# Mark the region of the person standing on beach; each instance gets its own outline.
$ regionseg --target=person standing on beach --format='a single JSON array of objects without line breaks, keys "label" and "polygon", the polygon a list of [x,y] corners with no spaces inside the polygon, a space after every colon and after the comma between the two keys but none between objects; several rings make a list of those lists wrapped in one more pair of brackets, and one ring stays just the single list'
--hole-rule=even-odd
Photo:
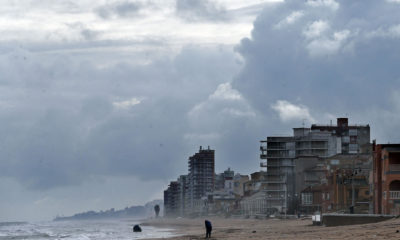
[{"label": "person standing on beach", "polygon": [[212,228],[211,222],[207,220],[205,220],[206,236],[206,238],[211,238],[211,234]]}]

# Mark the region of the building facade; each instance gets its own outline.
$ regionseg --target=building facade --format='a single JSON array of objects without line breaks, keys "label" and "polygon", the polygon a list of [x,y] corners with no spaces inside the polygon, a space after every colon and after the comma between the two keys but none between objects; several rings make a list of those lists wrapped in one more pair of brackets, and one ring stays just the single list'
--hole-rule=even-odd
[{"label": "building facade", "polygon": [[375,144],[374,142],[373,147],[374,154],[373,173],[374,195],[374,212],[377,214],[385,214],[400,215],[400,144]]},{"label": "building facade", "polygon": [[215,164],[215,150],[211,150],[209,146],[206,150],[200,147],[199,152],[188,158],[189,171],[188,176],[188,187],[187,191],[188,197],[187,208],[189,212],[192,209],[199,209],[198,205],[200,200],[208,194],[213,192],[214,188]]},{"label": "building facade", "polygon": [[320,125],[314,124],[309,128],[293,128],[293,136],[281,137],[269,137],[265,140],[261,141],[260,154],[261,163],[260,164],[261,170],[264,171],[264,180],[266,184],[265,197],[269,206],[277,212],[284,213],[294,213],[301,199],[300,192],[311,185],[306,182],[298,182],[299,178],[305,178],[297,174],[303,175],[305,170],[324,163],[323,159],[337,155],[345,155],[366,154],[370,153],[370,129],[369,125],[348,125],[348,118],[337,118],[337,125]]},{"label": "building facade", "polygon": [[316,211],[327,212],[337,212],[348,213],[352,211],[355,213],[372,213],[372,205],[371,191],[372,187],[369,182],[370,176],[370,171],[372,168],[372,156],[368,154],[351,155],[340,154],[323,159],[324,163],[312,168],[305,170],[304,174],[305,178],[304,182],[308,185],[305,189],[301,190],[300,197],[301,197],[299,212],[310,214]]},{"label": "building facade", "polygon": [[180,187],[178,182],[176,181],[171,181],[168,187],[164,192],[164,216],[170,216],[168,217],[174,216],[178,216],[179,214],[180,205],[179,198],[179,189]]}]

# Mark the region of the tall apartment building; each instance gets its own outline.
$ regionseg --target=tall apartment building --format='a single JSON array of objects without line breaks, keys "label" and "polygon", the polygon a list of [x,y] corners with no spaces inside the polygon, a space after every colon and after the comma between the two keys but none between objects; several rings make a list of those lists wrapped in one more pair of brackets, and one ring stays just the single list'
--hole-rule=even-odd
[{"label": "tall apartment building", "polygon": [[303,189],[296,189],[296,176],[295,178],[296,167],[301,167],[312,159],[324,158],[340,154],[356,154],[370,152],[370,129],[369,125],[348,125],[348,118],[337,118],[337,125],[320,125],[314,124],[309,128],[293,128],[293,136],[281,137],[269,137],[265,140],[261,141],[260,154],[261,163],[260,164],[261,169],[264,173],[263,180],[266,186],[264,190],[268,208],[278,212],[293,212],[299,197],[298,194]]},{"label": "tall apartment building", "polygon": [[267,141],[261,141],[261,148],[260,146],[261,154],[260,156],[261,160],[261,169],[265,171],[262,177],[261,181],[263,181],[263,188],[262,190],[265,194],[267,211],[266,214],[272,214],[275,212],[287,212],[287,197],[293,195],[295,190],[294,185],[289,183],[290,179],[294,179],[294,170],[295,148],[295,143],[293,137],[267,137]]},{"label": "tall apartment building", "polygon": [[209,146],[207,149],[200,148],[199,152],[190,157],[188,161],[189,171],[188,175],[182,175],[175,181],[171,181],[168,187],[164,192],[164,206],[165,216],[183,216],[201,212],[204,204],[203,198],[208,194],[213,192],[214,188],[215,162],[215,150],[211,150]]},{"label": "tall apartment building", "polygon": [[178,179],[177,181],[179,186],[178,189],[178,200],[179,204],[178,209],[179,216],[184,216],[186,211],[188,199],[187,200],[188,182],[188,176],[186,175],[181,175]]},{"label": "tall apartment building", "polygon": [[200,147],[199,152],[188,158],[189,171],[187,181],[188,179],[188,199],[187,203],[188,203],[187,209],[196,209],[196,202],[209,193],[212,193],[214,189],[215,162],[215,150],[211,150],[209,146],[206,150]]}]

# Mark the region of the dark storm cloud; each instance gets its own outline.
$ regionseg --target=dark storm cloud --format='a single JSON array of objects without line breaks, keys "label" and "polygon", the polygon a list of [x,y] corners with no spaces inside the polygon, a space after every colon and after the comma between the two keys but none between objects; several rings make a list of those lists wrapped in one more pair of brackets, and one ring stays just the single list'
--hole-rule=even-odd
[{"label": "dark storm cloud", "polygon": [[[233,86],[241,92],[259,111],[268,111],[273,116],[277,114],[272,110],[279,100],[285,100],[298,105],[304,104],[313,110],[314,118],[318,120],[324,119],[323,115],[328,112],[334,116],[343,116],[347,113],[357,118],[352,120],[367,123],[369,114],[368,109],[376,107],[392,110],[390,101],[393,89],[400,89],[400,69],[395,63],[399,62],[400,40],[399,27],[400,21],[396,16],[400,8],[399,4],[382,1],[355,1],[311,0],[309,1],[287,1],[265,9],[255,21],[251,37],[243,39],[237,49],[244,58],[245,66],[239,76],[235,78]],[[301,124],[301,117],[296,122]],[[275,123],[279,126],[279,118]]]},{"label": "dark storm cloud", "polygon": [[[237,67],[232,50],[221,48],[187,48],[174,58],[163,58],[146,65],[134,65],[122,58],[116,63],[105,66],[113,53],[103,52],[104,56],[88,61],[83,52],[74,54],[70,52],[42,53],[19,48],[7,49],[0,59],[0,68],[4,73],[0,78],[0,90],[2,97],[0,104],[1,111],[0,122],[3,127],[0,132],[1,151],[0,175],[16,179],[26,187],[32,189],[49,189],[81,184],[94,176],[136,176],[141,179],[169,179],[185,172],[187,168],[187,157],[193,152],[193,146],[186,145],[185,135],[189,124],[185,116],[198,102],[208,97],[221,82],[229,80]],[[205,71],[203,67],[213,62],[211,66]]]},{"label": "dark storm cloud", "polygon": [[258,170],[258,141],[263,137],[264,131],[260,131],[264,124],[265,119],[262,114],[253,109],[246,99],[243,98],[239,92],[231,88],[230,83],[224,83],[219,85],[215,91],[204,101],[194,106],[188,114],[189,123],[188,132],[185,137],[189,144],[196,145],[201,144],[204,146],[210,145],[216,149],[216,167],[217,171],[222,171],[231,166],[236,172],[245,173]]},{"label": "dark storm cloud", "polygon": [[112,4],[109,4],[96,8],[95,13],[99,16],[106,19],[112,17],[116,16],[117,17],[127,18],[132,17],[137,17],[139,13],[143,6],[141,3],[132,1],[125,1],[121,2],[117,2]]},{"label": "dark storm cloud", "polygon": [[[230,167],[242,173],[259,170],[259,141],[268,135],[290,133],[292,127],[300,126],[304,119],[321,121],[351,113],[350,122],[372,123],[373,134],[384,139],[400,139],[396,131],[400,118],[399,54],[400,21],[396,18],[400,5],[388,2],[319,0],[315,1],[293,1],[267,6],[255,22],[251,38],[243,39],[237,48],[243,59],[244,68],[230,48],[218,47],[207,48],[195,46],[184,48],[176,57],[166,53],[157,55],[159,46],[165,47],[161,40],[145,40],[141,42],[96,40],[97,35],[87,35],[85,39],[90,41],[59,43],[9,43],[0,45],[0,125],[0,175],[15,179],[25,187],[37,190],[63,188],[68,185],[78,185],[90,181],[93,176],[112,177],[136,176],[141,179],[171,180],[187,172],[187,158],[198,150],[199,145],[210,146],[216,150],[217,171]],[[209,1],[177,1],[177,12],[189,20],[214,20],[224,15],[225,10]],[[141,11],[129,2],[119,2],[106,8],[104,17],[119,17],[134,16]],[[131,46],[145,50],[137,52],[124,51]],[[83,31],[88,28],[78,24],[75,31]]]},{"label": "dark storm cloud", "polygon": [[226,9],[222,6],[217,5],[215,2],[207,0],[176,0],[176,9],[177,15],[186,20],[191,21],[218,21],[229,20],[229,18]]}]

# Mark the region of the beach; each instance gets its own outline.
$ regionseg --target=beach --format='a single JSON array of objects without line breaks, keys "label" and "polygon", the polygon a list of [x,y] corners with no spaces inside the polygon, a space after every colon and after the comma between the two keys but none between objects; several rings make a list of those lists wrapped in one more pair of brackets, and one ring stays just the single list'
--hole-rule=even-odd
[{"label": "beach", "polygon": [[[395,231],[400,230],[400,219],[393,219],[377,223],[334,227],[312,226],[312,222],[310,218],[296,219],[239,219],[219,218],[216,217],[212,218],[206,218],[213,223],[212,239],[283,239],[294,239],[298,240],[313,239],[390,239],[400,239],[400,232]],[[167,238],[172,240],[205,239],[204,218],[188,219],[181,218],[177,219],[167,218],[161,218],[159,219],[153,219],[143,223],[143,225],[165,228],[175,229],[173,232],[181,236]]]}]

